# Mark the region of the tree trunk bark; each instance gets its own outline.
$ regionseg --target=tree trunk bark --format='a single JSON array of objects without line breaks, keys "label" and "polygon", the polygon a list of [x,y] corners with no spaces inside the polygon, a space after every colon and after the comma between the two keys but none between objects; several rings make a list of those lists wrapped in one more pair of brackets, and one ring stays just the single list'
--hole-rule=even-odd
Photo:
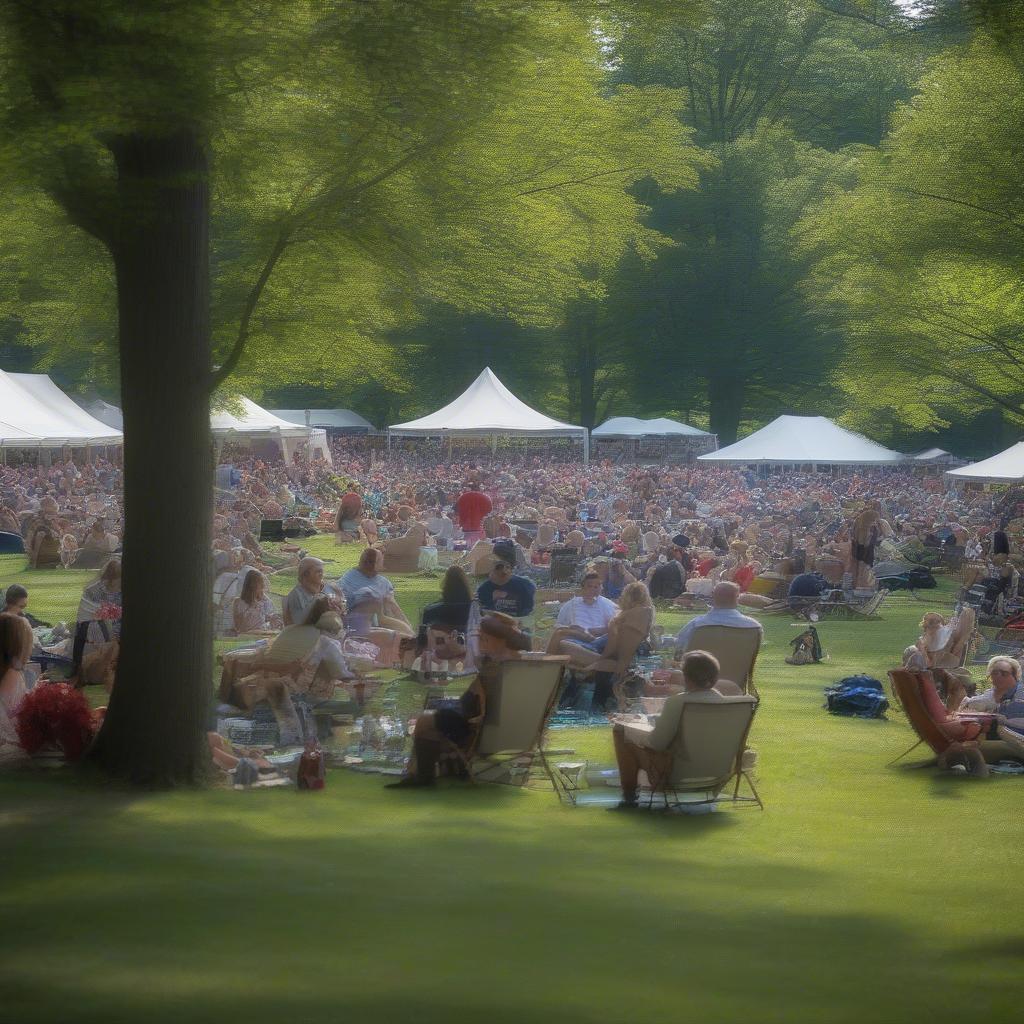
[{"label": "tree trunk bark", "polygon": [[742,380],[735,377],[715,375],[708,379],[708,387],[710,431],[717,435],[722,446],[735,442],[743,409],[743,399],[744,385]]},{"label": "tree trunk bark", "polygon": [[187,130],[164,137],[137,135],[122,138],[112,147],[118,171],[118,205],[122,218],[111,247],[117,276],[124,448],[123,620],[120,660],[106,720],[90,755],[106,773],[136,782],[157,785],[200,782],[209,763],[204,741],[212,692],[212,637],[210,569],[212,466],[209,414],[211,351],[209,304],[209,188],[206,150],[198,136]]}]

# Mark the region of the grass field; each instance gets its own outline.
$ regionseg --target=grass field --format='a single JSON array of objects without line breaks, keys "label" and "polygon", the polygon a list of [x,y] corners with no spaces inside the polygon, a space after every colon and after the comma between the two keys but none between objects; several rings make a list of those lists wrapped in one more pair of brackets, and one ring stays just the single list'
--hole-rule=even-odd
[{"label": "grass field", "polygon": [[[824,685],[861,669],[879,677],[913,637],[925,604],[899,596],[871,623],[824,623],[819,630],[831,662],[797,669],[782,662],[797,627],[786,617],[768,617],[757,682],[763,699],[751,740],[760,752],[759,788],[767,809],[726,810],[698,817],[560,807],[549,793],[449,783],[429,792],[385,792],[381,779],[332,770],[322,793],[205,791],[152,794],[97,788],[68,773],[9,775],[1,780],[0,1021],[41,1021],[518,1021],[885,1022],[1017,1021],[1024,993],[1024,928],[1019,906],[1024,778],[997,777],[984,781],[938,775],[933,769],[885,765],[913,739],[898,713],[883,722],[832,718],[821,708]],[[83,580],[77,574],[21,573],[19,560],[0,560],[0,583],[26,582],[35,614],[47,618],[72,615]],[[590,758],[611,761],[610,735],[596,730],[556,736]],[[437,592],[434,580],[395,580],[410,616]],[[322,538],[309,546],[347,567],[356,555]],[[948,608],[951,589],[943,587],[932,604]]]}]

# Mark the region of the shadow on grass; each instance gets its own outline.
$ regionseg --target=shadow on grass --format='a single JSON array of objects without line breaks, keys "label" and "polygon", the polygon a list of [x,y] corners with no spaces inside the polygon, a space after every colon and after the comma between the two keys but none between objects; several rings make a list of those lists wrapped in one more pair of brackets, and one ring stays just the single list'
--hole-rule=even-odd
[{"label": "shadow on grass", "polygon": [[113,1021],[335,1020],[520,1022],[552,1018],[568,1024],[652,1019],[862,1021],[878,1000],[890,1020],[942,1019],[977,1005],[971,972],[956,977],[891,916],[850,912],[833,890],[829,871],[747,853],[741,841],[756,812],[730,811],[698,818],[561,809],[552,797],[496,786],[441,785],[434,791],[377,792],[377,780],[333,774],[324,793],[264,792],[160,795],[132,801],[64,786],[31,785],[12,800],[16,808],[41,802],[65,813],[16,819],[3,828],[5,898],[0,906],[0,932],[8,949],[0,967],[7,1019],[21,1021]]}]

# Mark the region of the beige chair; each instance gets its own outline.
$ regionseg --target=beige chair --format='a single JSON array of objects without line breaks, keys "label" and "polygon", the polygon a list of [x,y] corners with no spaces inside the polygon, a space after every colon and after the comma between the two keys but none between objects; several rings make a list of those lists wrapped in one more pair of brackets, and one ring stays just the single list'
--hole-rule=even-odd
[{"label": "beige chair", "polygon": [[720,663],[720,678],[736,683],[744,694],[759,696],[753,682],[754,670],[762,638],[762,631],[752,628],[706,625],[695,628],[687,641],[686,651],[704,650],[714,655]]},{"label": "beige chair", "polygon": [[[733,792],[725,798],[738,803],[756,803],[763,811],[763,804],[754,786],[748,767],[752,760],[746,745],[756,706],[753,695],[723,696],[716,693],[690,693],[679,703],[680,717],[675,739],[670,747],[671,765],[665,774],[651,778],[650,806],[659,792],[663,794],[666,806],[716,803],[724,789],[735,780]],[[680,796],[685,793],[704,793],[704,800],[683,801]],[[753,796],[739,796],[740,782],[745,779]]]},{"label": "beige chair", "polygon": [[506,662],[495,676],[484,679],[486,702],[484,720],[468,749],[461,753],[473,781],[525,784],[535,761],[539,761],[557,794],[560,786],[547,759],[548,752],[542,749],[544,733],[558,694],[568,657],[544,655]]},{"label": "beige chair", "polygon": [[423,524],[414,523],[404,536],[385,541],[381,546],[383,554],[383,572],[388,573],[412,573],[417,571],[421,547],[426,543],[427,531]]}]

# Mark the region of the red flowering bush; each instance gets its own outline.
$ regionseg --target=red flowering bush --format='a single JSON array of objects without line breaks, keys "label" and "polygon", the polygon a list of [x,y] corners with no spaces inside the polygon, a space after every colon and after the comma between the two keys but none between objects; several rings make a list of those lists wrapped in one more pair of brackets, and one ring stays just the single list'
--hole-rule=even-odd
[{"label": "red flowering bush", "polygon": [[17,711],[16,727],[20,743],[24,750],[31,755],[48,746],[54,745],[60,748],[68,761],[78,760],[84,753],[93,735],[93,718],[84,694],[67,684],[49,684],[42,682],[26,695]]}]

